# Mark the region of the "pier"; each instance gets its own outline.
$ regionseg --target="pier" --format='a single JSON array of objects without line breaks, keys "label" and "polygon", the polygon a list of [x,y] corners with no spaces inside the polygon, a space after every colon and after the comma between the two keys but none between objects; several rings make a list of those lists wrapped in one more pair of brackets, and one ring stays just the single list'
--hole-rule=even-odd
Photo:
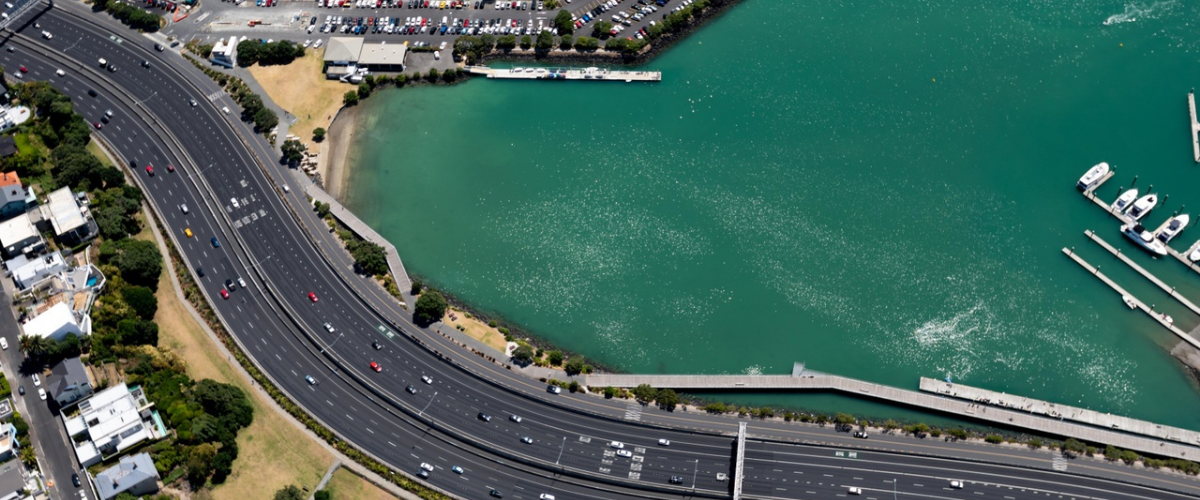
[{"label": "pier", "polygon": [[1190,335],[1174,325],[1172,321],[1168,321],[1164,314],[1158,313],[1142,301],[1138,299],[1087,262],[1068,248],[1062,248],[1063,252],[1086,270],[1108,285],[1122,296],[1128,296],[1135,304],[1137,308],[1141,310],[1165,328],[1177,335],[1180,339],[1200,350],[1200,342]]},{"label": "pier", "polygon": [[1200,123],[1197,119],[1197,114],[1193,88],[1188,94],[1188,100],[1190,117],[1191,135],[1191,140],[1193,145],[1193,149],[1195,162],[1200,163],[1200,138],[1198,138],[1198,133],[1200,133]]},{"label": "pier", "polygon": [[497,79],[572,80],[642,82],[652,82],[661,81],[663,75],[658,71],[626,71],[592,67],[580,69],[570,68],[539,68],[535,67],[504,69],[498,69],[485,66],[469,66],[465,68],[472,74],[484,75],[488,78]]},{"label": "pier", "polygon": [[[592,388],[611,387],[632,388],[645,383],[653,387],[686,390],[779,390],[830,391],[951,414],[956,416],[1048,435],[1075,438],[1086,442],[1107,444],[1155,456],[1164,456],[1194,460],[1200,459],[1200,434],[1185,430],[1165,427],[1152,423],[1094,412],[1081,416],[1090,420],[1077,422],[1063,414],[1053,418],[1024,409],[1017,410],[1006,407],[987,405],[944,395],[897,388],[844,377],[796,369],[792,375],[650,375],[586,374],[586,385]],[[1038,408],[1049,408],[1053,403],[1039,402]],[[1022,399],[1033,404],[1031,399]]]},{"label": "pier", "polygon": [[1194,313],[1200,316],[1200,306],[1196,305],[1176,291],[1175,287],[1171,287],[1143,268],[1119,250],[1113,247],[1090,230],[1085,230],[1085,235],[1124,262],[1148,280],[1170,295]]}]

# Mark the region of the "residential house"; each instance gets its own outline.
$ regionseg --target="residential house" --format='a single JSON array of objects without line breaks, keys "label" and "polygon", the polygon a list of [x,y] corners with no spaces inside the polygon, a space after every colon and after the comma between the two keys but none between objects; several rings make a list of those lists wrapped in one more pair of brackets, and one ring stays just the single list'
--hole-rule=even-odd
[{"label": "residential house", "polygon": [[93,386],[86,370],[79,357],[64,359],[53,367],[50,376],[46,377],[45,383],[48,394],[61,406],[65,406],[93,394]]},{"label": "residential house", "polygon": [[96,393],[89,398],[81,400],[77,405],[78,416],[64,420],[67,432],[75,444],[75,452],[80,463],[87,467],[118,455],[143,441],[160,439],[167,435],[167,429],[140,387],[130,388],[123,383]]},{"label": "residential house", "polygon": [[28,214],[22,214],[0,223],[0,244],[3,248],[4,257],[10,258],[24,254],[36,254],[45,248],[45,243],[34,226]]},{"label": "residential house", "polygon": [[[4,173],[0,173],[0,221],[25,212],[27,205],[26,201],[29,193],[23,188],[18,175],[14,172],[8,172]],[[6,156],[3,150],[3,144],[0,144],[0,155]],[[0,139],[5,139],[12,140],[10,136],[0,136]],[[13,148],[15,152],[15,144]]]},{"label": "residential house", "polygon": [[122,457],[117,465],[96,474],[95,479],[96,492],[100,500],[110,500],[122,493],[128,493],[136,497],[153,493],[159,490],[158,482],[159,476],[151,456],[144,452],[138,454]]}]

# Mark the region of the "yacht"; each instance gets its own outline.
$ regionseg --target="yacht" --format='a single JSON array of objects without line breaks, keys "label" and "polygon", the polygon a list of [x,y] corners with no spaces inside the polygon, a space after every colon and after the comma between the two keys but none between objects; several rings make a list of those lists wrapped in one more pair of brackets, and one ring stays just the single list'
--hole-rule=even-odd
[{"label": "yacht", "polygon": [[1169,220],[1166,225],[1156,232],[1156,238],[1164,244],[1167,244],[1185,228],[1190,221],[1188,214],[1181,214]]},{"label": "yacht", "polygon": [[1195,262],[1200,262],[1200,241],[1193,245],[1196,247],[1188,256],[1188,260]]},{"label": "yacht", "polygon": [[1135,188],[1126,191],[1119,196],[1110,207],[1110,211],[1118,212],[1119,213],[1124,212],[1137,197],[1139,191]]},{"label": "yacht", "polygon": [[1128,295],[1122,295],[1122,299],[1127,306],[1131,309],[1136,309],[1137,305],[1134,298]]},{"label": "yacht", "polygon": [[1138,222],[1133,224],[1125,225],[1121,226],[1122,233],[1127,237],[1150,252],[1159,255],[1167,255],[1165,245],[1157,240],[1154,235]]},{"label": "yacht", "polygon": [[1147,214],[1157,203],[1157,195],[1152,193],[1142,197],[1132,204],[1126,214],[1135,221],[1139,220]]},{"label": "yacht", "polygon": [[1109,173],[1110,169],[1109,165],[1105,162],[1101,162],[1090,169],[1081,177],[1077,184],[1077,188],[1083,191],[1087,191],[1096,187],[1103,178]]}]

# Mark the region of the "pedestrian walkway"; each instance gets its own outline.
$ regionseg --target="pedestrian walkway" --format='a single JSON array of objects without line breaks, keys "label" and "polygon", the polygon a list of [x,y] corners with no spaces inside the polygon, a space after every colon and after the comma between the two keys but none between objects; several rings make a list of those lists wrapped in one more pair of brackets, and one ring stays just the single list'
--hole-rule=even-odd
[{"label": "pedestrian walkway", "polygon": [[641,422],[641,417],[642,407],[640,403],[633,399],[628,401],[625,414],[625,420]]},{"label": "pedestrian walkway", "polygon": [[358,236],[381,246],[385,249],[389,268],[397,285],[400,290],[409,290],[412,283],[394,246],[387,240],[343,206],[335,199],[314,183],[306,184],[305,192],[315,200],[331,205],[331,214]]},{"label": "pedestrian walkway", "polygon": [[223,90],[221,91],[213,92],[207,96],[207,100],[214,102],[219,99],[227,93]]}]

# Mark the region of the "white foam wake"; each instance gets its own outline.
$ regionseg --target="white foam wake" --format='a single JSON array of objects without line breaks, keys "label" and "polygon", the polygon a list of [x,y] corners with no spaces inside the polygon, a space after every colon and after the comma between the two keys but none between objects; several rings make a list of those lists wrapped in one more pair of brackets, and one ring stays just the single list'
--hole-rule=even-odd
[{"label": "white foam wake", "polygon": [[1157,1],[1146,8],[1136,3],[1130,3],[1125,5],[1124,12],[1110,16],[1102,23],[1105,25],[1113,25],[1137,21],[1140,18],[1146,18],[1151,17],[1157,12],[1163,9],[1175,6],[1176,0],[1167,0],[1165,1]]}]

